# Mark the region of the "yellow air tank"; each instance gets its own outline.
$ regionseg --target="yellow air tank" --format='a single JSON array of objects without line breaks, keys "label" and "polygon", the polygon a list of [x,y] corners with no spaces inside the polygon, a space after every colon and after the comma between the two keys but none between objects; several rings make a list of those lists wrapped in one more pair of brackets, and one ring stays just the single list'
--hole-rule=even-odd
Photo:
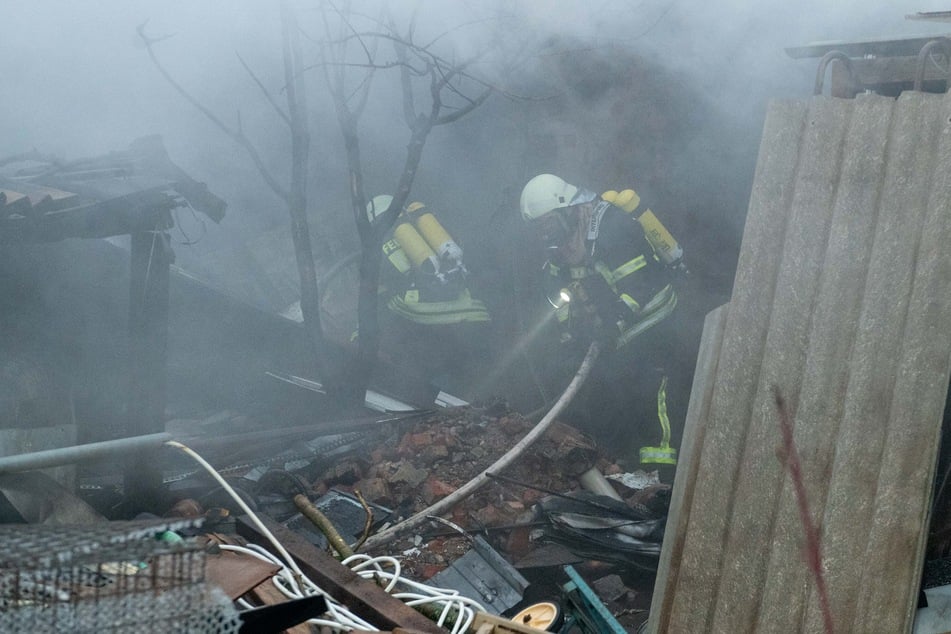
[{"label": "yellow air tank", "polygon": [[613,202],[613,204],[621,208],[626,212],[631,213],[639,206],[640,198],[638,194],[632,189],[627,189],[618,193],[618,194]]},{"label": "yellow air tank", "polygon": [[435,253],[412,224],[405,222],[398,225],[394,230],[394,238],[399,244],[407,255],[414,266],[428,273],[439,273],[439,264]]},{"label": "yellow air tank", "polygon": [[683,250],[676,240],[649,208],[638,219],[645,232],[646,237],[658,257],[667,265],[673,264],[679,261],[683,255]]},{"label": "yellow air tank", "polygon": [[445,257],[458,263],[462,261],[462,250],[438,221],[432,213],[427,212],[418,216],[415,220],[415,224],[418,229],[430,247],[441,257]]},{"label": "yellow air tank", "polygon": [[[649,208],[637,218],[645,233],[647,238],[657,255],[664,263],[669,265],[675,263],[683,257],[683,250],[676,240]],[[609,191],[602,194],[602,198],[629,213],[633,213],[638,207],[640,203],[640,196],[632,189],[627,189],[620,192]]]}]

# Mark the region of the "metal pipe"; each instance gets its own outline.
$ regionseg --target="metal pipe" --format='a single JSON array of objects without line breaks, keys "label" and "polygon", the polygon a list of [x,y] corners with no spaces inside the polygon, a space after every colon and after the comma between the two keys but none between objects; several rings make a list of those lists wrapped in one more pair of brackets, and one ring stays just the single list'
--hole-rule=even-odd
[{"label": "metal pipe", "polygon": [[[156,433],[8,456],[0,457],[0,474],[47,468],[100,458],[123,452],[135,452],[159,447],[167,441],[181,438],[165,432]],[[333,434],[362,429],[371,429],[386,423],[407,420],[428,414],[432,410],[417,410],[409,412],[402,412],[384,417],[372,417],[328,422],[312,425],[203,438],[185,438],[196,447],[214,448],[236,443],[249,443],[263,438],[272,439],[311,434],[316,436]]]},{"label": "metal pipe", "polygon": [[814,86],[814,95],[819,97],[822,93],[826,69],[830,62],[834,60],[839,60],[843,62],[849,74],[851,83],[855,84],[857,80],[850,57],[841,51],[833,50],[826,53],[820,60],[818,65],[817,74]]},{"label": "metal pipe", "polygon": [[595,467],[593,467],[579,476],[578,480],[582,487],[588,491],[614,499],[623,502],[622,498],[616,491],[600,471]]},{"label": "metal pipe", "polygon": [[41,451],[2,457],[0,457],[0,474],[40,469],[100,458],[119,452],[131,452],[159,447],[164,443],[173,439],[172,435],[162,432],[157,433]]},{"label": "metal pipe", "polygon": [[921,91],[923,86],[927,61],[930,57],[932,49],[937,48],[941,49],[949,63],[949,76],[946,88],[951,84],[951,44],[947,38],[939,38],[928,42],[920,49],[917,59],[916,70],[913,87],[913,91]]}]

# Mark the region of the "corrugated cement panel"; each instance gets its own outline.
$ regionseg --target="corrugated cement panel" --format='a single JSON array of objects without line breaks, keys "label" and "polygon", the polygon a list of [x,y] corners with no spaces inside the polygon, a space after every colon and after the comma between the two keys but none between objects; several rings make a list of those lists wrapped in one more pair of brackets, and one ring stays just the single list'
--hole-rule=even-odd
[{"label": "corrugated cement panel", "polygon": [[940,94],[905,93],[897,100],[867,94],[851,101],[818,97],[808,101],[774,102],[768,110],[731,303],[706,328],[708,358],[700,363],[689,413],[691,446],[684,446],[661,563],[651,618],[653,632],[815,632],[824,630],[814,581],[803,556],[805,539],[791,483],[776,454],[781,440],[772,391],[777,387],[790,405],[812,516],[821,529],[823,565],[836,631],[901,632],[911,629],[926,534],[933,473],[951,360],[951,176],[951,99]]}]

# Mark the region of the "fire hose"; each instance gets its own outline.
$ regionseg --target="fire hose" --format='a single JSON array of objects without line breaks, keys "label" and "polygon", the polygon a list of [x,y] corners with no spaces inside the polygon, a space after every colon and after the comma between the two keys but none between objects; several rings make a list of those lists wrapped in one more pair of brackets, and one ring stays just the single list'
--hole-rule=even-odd
[{"label": "fire hose", "polygon": [[370,537],[364,544],[363,549],[368,550],[384,545],[403,535],[428,520],[429,516],[439,516],[474,493],[492,479],[487,475],[501,472],[511,464],[548,429],[551,424],[570,402],[587,378],[599,353],[599,345],[596,340],[589,347],[587,353],[570,383],[548,412],[531,431],[495,462],[470,481],[449,495],[407,519]]}]

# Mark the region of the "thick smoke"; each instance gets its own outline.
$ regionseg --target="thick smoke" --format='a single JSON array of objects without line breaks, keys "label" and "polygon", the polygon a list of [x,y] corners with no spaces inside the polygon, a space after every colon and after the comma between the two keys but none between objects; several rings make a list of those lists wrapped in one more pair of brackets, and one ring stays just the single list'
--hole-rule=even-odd
[{"label": "thick smoke", "polygon": [[[696,328],[703,314],[728,298],[763,118],[769,99],[810,96],[817,60],[792,60],[783,49],[812,42],[945,34],[951,24],[905,20],[907,14],[945,9],[940,2],[841,3],[732,0],[702,3],[679,0],[553,0],[385,2],[398,25],[417,17],[416,42],[426,42],[497,88],[499,93],[458,124],[434,131],[427,146],[412,195],[436,207],[467,251],[475,278],[499,309],[498,327],[510,336],[519,318],[505,308],[510,297],[520,293],[516,257],[522,237],[516,210],[520,188],[535,172],[554,171],[593,190],[637,186],[654,197],[654,205],[692,254],[699,299],[687,309]],[[173,241],[180,265],[268,311],[284,307],[251,290],[248,275],[273,279],[284,264],[290,289],[296,281],[286,211],[264,183],[247,156],[161,78],[135,32],[140,25],[158,41],[154,49],[175,79],[231,126],[240,125],[279,179],[288,175],[287,130],[238,59],[239,55],[279,102],[284,98],[278,2],[137,0],[88,3],[40,0],[6,5],[0,64],[6,87],[0,127],[6,155],[32,150],[70,160],[123,149],[136,137],[161,133],[172,160],[230,204],[227,218],[217,227],[180,213]],[[340,135],[318,65],[309,71],[312,147],[311,212],[323,243],[343,252],[356,247],[356,237],[349,211],[346,165]],[[397,182],[409,134],[403,121],[396,74],[379,71],[360,127],[367,196],[390,192]],[[321,32],[318,2],[295,1],[309,54],[315,56]],[[365,29],[379,14],[379,3],[354,3],[354,23]],[[264,261],[249,256],[264,247],[269,255]],[[393,59],[385,42],[380,55]]]}]

